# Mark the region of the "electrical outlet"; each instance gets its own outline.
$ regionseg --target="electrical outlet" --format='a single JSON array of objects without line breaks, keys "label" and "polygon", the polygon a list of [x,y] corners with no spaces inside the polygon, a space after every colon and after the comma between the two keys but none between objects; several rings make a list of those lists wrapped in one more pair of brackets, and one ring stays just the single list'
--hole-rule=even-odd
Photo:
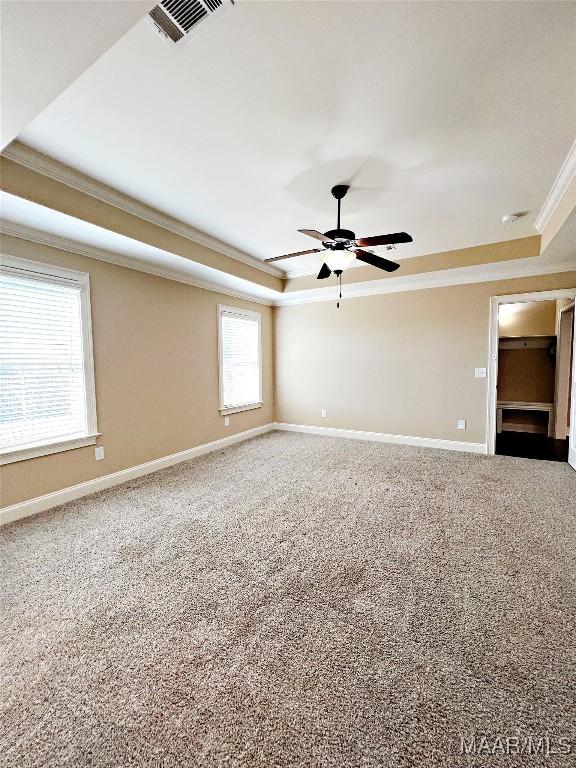
[{"label": "electrical outlet", "polygon": [[465,430],[466,428],[466,422],[464,419],[461,419],[457,420],[457,429],[460,430]]},{"label": "electrical outlet", "polygon": [[479,368],[475,368],[475,378],[485,378],[486,376],[486,368],[478,367]]},{"label": "electrical outlet", "polygon": [[229,416],[226,416],[224,420],[224,426],[226,426],[226,427],[230,425],[230,420]]},{"label": "electrical outlet", "polygon": [[97,446],[99,447],[95,447],[95,458],[97,461],[102,460],[105,458],[105,450],[103,446]]},{"label": "electrical outlet", "polygon": [[327,411],[324,409],[322,409],[321,413],[321,417],[324,418],[328,417],[327,416]]}]

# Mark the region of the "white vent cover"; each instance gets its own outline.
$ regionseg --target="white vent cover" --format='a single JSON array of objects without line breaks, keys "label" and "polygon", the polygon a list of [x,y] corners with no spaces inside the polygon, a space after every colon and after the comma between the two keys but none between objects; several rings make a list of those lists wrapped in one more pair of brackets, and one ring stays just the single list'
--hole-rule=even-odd
[{"label": "white vent cover", "polygon": [[155,6],[149,14],[155,26],[166,38],[174,43],[178,43],[191,35],[198,27],[202,23],[215,14],[232,5],[234,0],[162,0],[162,2]]}]

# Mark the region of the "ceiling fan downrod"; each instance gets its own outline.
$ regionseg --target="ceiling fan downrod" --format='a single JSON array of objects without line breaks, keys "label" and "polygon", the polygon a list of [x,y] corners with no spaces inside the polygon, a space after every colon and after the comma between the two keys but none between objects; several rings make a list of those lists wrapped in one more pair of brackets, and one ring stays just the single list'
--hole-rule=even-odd
[{"label": "ceiling fan downrod", "polygon": [[343,184],[339,184],[341,185],[336,185],[331,189],[331,193],[337,201],[337,230],[340,231],[341,227],[341,201],[345,196],[350,188],[349,185]]},{"label": "ceiling fan downrod", "polygon": [[[331,190],[331,193],[337,201],[337,225],[336,232],[339,234],[353,235],[353,233],[343,233],[341,229],[341,201],[346,195],[350,187],[344,183],[339,185],[335,185]],[[342,277],[343,269],[337,269],[333,271],[337,278],[337,288],[338,294],[337,307],[339,310],[342,297]]]}]

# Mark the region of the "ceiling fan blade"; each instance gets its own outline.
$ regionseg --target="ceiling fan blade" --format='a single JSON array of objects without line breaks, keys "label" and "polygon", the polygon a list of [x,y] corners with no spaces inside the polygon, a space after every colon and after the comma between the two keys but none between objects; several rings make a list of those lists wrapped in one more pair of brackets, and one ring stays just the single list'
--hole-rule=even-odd
[{"label": "ceiling fan blade", "polygon": [[390,234],[370,237],[356,239],[356,245],[363,247],[368,247],[373,246],[412,242],[413,238],[408,234],[404,232]]},{"label": "ceiling fan blade", "polygon": [[328,278],[331,274],[331,270],[326,263],[324,263],[321,268],[319,273],[317,277],[317,279],[323,279]]},{"label": "ceiling fan blade", "polygon": [[270,258],[263,260],[267,263],[273,262],[285,259],[307,254],[320,252],[325,249],[312,249],[310,250],[306,250],[283,255]]},{"label": "ceiling fan blade", "polygon": [[390,261],[370,252],[362,250],[355,250],[356,257],[361,261],[388,272],[392,272],[398,269],[400,265],[394,262]]},{"label": "ceiling fan blade", "polygon": [[316,230],[303,229],[299,229],[298,231],[309,236],[322,241],[332,241],[332,239],[326,236],[322,233]]}]

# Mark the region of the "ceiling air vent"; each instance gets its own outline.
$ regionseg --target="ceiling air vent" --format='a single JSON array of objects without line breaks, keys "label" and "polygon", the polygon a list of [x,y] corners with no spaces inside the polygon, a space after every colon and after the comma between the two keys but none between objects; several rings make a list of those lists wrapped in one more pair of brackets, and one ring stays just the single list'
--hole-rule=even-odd
[{"label": "ceiling air vent", "polygon": [[212,16],[233,4],[233,0],[162,0],[162,2],[155,6],[149,14],[155,26],[165,37],[173,42],[178,43],[195,31],[200,24]]}]

